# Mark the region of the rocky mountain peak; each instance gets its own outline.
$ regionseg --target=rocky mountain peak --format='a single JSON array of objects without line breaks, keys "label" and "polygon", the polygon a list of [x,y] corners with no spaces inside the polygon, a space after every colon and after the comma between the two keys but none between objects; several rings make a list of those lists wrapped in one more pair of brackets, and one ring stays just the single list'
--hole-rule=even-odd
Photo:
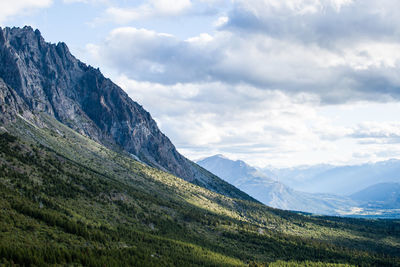
[{"label": "rocky mountain peak", "polygon": [[39,31],[27,26],[23,28],[0,28],[0,79],[4,80],[3,95],[13,94],[14,105],[8,106],[8,110],[14,111],[14,114],[34,114],[36,122],[40,120],[40,114],[48,114],[80,133],[89,137],[109,147],[119,147],[136,156],[143,162],[220,193],[230,196],[247,199],[252,199],[247,195],[226,183],[187,159],[179,153],[171,142],[158,128],[156,123],[148,112],[135,102],[119,87],[110,80],[104,77],[99,70],[85,64],[80,61],[73,56],[65,43],[52,44],[45,42]]}]

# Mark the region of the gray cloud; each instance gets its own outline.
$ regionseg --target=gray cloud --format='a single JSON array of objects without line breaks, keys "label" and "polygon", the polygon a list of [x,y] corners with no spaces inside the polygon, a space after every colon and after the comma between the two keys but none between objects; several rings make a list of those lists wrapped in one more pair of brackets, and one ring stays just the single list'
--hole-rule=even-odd
[{"label": "gray cloud", "polygon": [[352,133],[348,135],[348,137],[356,139],[359,143],[364,145],[377,144],[389,145],[392,144],[400,144],[400,124],[396,122],[365,122],[360,124],[354,128]]},{"label": "gray cloud", "polygon": [[[271,1],[249,0],[251,1],[237,1],[230,13],[228,23],[223,26],[223,28],[233,30],[241,30],[247,32],[260,32],[280,39],[282,38],[301,41],[307,43],[315,42],[323,46],[336,47],[338,42],[342,43],[357,42],[361,39],[398,40],[398,35],[400,28],[400,18],[399,14],[400,6],[400,2],[391,0],[384,0],[380,1],[368,0],[340,1],[323,0],[313,1],[297,1],[299,5],[293,5],[293,1],[283,2],[277,5],[275,1]],[[337,4],[341,2],[345,2],[341,7]]]},{"label": "gray cloud", "polygon": [[[400,45],[389,43],[368,43],[353,47],[345,48],[339,52],[314,45],[307,45],[279,40],[262,35],[245,34],[240,36],[231,32],[217,32],[214,36],[203,35],[187,40],[180,40],[173,36],[142,29],[128,28],[118,28],[111,33],[106,41],[98,47],[98,57],[108,65],[135,80],[169,84],[201,82],[220,82],[233,85],[246,84],[265,90],[281,90],[288,93],[308,92],[318,95],[323,103],[335,104],[358,100],[386,101],[400,98],[400,80],[398,75],[400,63],[400,53],[395,54]],[[388,46],[392,51],[387,50]]]},{"label": "gray cloud", "polygon": [[213,62],[218,61],[221,55],[212,49],[192,46],[189,42],[181,41],[173,36],[154,32],[143,29],[127,28],[118,28],[111,33],[108,39],[100,48],[100,52],[108,64],[133,78],[137,80],[144,81],[159,82],[165,84],[185,83],[189,82],[206,80],[212,76],[212,68]]}]

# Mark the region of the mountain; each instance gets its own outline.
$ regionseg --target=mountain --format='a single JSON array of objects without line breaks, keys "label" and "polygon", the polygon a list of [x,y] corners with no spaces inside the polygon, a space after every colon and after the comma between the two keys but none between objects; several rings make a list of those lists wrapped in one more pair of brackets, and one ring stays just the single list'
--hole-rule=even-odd
[{"label": "mountain", "polygon": [[171,142],[158,128],[151,115],[135,102],[119,87],[110,80],[104,77],[98,69],[88,66],[75,58],[70,52],[65,43],[52,44],[45,42],[38,29],[34,31],[30,26],[22,28],[0,28],[0,79],[2,111],[0,118],[3,122],[15,120],[16,115],[20,115],[33,123],[42,127],[45,126],[42,114],[49,115],[78,132],[110,148],[123,150],[133,155],[149,165],[171,173],[193,183],[201,185],[216,192],[242,199],[251,199],[250,197],[201,168],[180,154]]},{"label": "mountain", "polygon": [[269,178],[255,168],[250,166],[243,161],[239,160],[234,161],[220,154],[209,157],[205,158],[201,160],[197,161],[197,164],[208,170],[216,174],[220,177],[226,180],[230,180],[227,182],[234,184],[241,184],[248,180],[249,176],[256,177],[261,177],[265,179]]},{"label": "mountain", "polygon": [[292,210],[315,213],[317,214],[338,215],[348,211],[357,204],[349,198],[326,194],[314,194],[297,191],[283,184],[268,177],[262,172],[240,160],[234,161],[227,158],[221,155],[215,155],[196,162],[201,166],[242,190],[261,202],[269,206],[281,209]]},{"label": "mountain", "polygon": [[266,174],[270,177],[272,177],[276,180],[290,187],[294,188],[298,190],[307,191],[307,188],[311,182],[312,183],[314,177],[316,177],[320,174],[329,170],[335,168],[335,166],[327,164],[320,164],[316,165],[307,166],[307,165],[302,166],[298,166],[287,168],[276,168],[270,167],[260,168],[260,171]]},{"label": "mountain", "polygon": [[[11,266],[298,266],[346,266],[350,265],[373,266],[400,266],[398,251],[400,244],[400,222],[395,220],[366,220],[306,215],[267,207],[193,163],[187,162],[209,179],[206,187],[214,187],[208,190],[200,180],[186,178],[189,182],[173,174],[174,170],[165,171],[166,162],[154,151],[145,147],[146,142],[155,142],[154,146],[163,147],[156,137],[157,131],[151,127],[151,119],[133,100],[124,99],[120,90],[96,70],[72,59],[63,61],[63,44],[53,45],[42,42],[38,32],[27,27],[23,29],[2,28],[0,94],[0,266]],[[147,153],[134,155],[117,142],[118,127],[133,129],[132,143],[140,145],[138,149]],[[99,106],[111,109],[96,116],[87,108]],[[122,119],[133,119],[123,123]]]},{"label": "mountain", "polygon": [[358,165],[341,166],[323,165],[290,168],[284,169],[266,169],[267,174],[273,172],[273,177],[277,180],[294,188],[294,189],[312,193],[319,193],[317,192],[346,196],[350,195],[370,186],[380,183],[400,182],[400,160],[394,159],[375,163],[370,163]]},{"label": "mountain", "polygon": [[350,195],[350,198],[362,204],[362,206],[370,208],[389,209],[400,209],[400,183],[380,183],[368,187],[360,191]]}]

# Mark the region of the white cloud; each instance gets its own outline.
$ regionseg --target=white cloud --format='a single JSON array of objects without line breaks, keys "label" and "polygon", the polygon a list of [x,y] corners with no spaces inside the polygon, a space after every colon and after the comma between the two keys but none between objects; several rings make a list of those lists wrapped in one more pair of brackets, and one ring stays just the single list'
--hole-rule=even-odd
[{"label": "white cloud", "polygon": [[[214,154],[221,153],[236,159],[242,159],[255,165],[291,166],[295,165],[324,163],[341,164],[356,164],[368,161],[378,161],[400,156],[395,150],[400,147],[400,124],[392,121],[375,121],[365,122],[368,118],[377,119],[382,118],[379,112],[386,107],[382,104],[365,103],[361,104],[344,104],[337,108],[320,106],[316,96],[305,94],[287,95],[277,90],[267,91],[246,85],[230,85],[219,82],[193,83],[166,85],[156,83],[135,81],[122,74],[115,81],[134,99],[143,105],[156,119],[163,132],[167,134],[180,151],[190,158],[195,159]],[[400,105],[393,104],[389,112],[400,112]],[[332,117],[329,112],[331,108],[339,117]],[[371,116],[365,112],[366,107],[375,115]],[[345,122],[341,117],[350,118]]]},{"label": "white cloud", "polygon": [[207,44],[207,43],[212,41],[213,39],[214,38],[210,35],[206,33],[203,33],[198,36],[190,38],[189,38],[186,40],[187,42],[199,45],[202,45]]},{"label": "white cloud", "polygon": [[349,48],[343,48],[343,61],[353,68],[357,70],[363,70],[371,68],[397,68],[400,61],[400,43],[394,43],[376,42],[371,41],[358,44],[356,46]]},{"label": "white cloud", "polygon": [[351,135],[351,137],[367,140],[367,142],[386,143],[400,143],[400,122],[381,122],[367,121],[361,123],[356,127]]},{"label": "white cloud", "polygon": [[353,0],[287,0],[283,1],[277,0],[235,0],[233,1],[236,5],[236,8],[248,11],[252,13],[257,17],[261,18],[276,15],[288,16],[295,15],[301,15],[301,16],[319,13],[320,12],[325,12],[329,8],[333,8],[336,12],[340,12],[341,8],[353,4]]},{"label": "white cloud", "polygon": [[227,24],[229,20],[229,18],[225,16],[221,16],[223,17],[219,17],[214,23],[214,26],[218,28],[219,27],[221,27]]},{"label": "white cloud", "polygon": [[331,0],[331,5],[333,5],[336,9],[339,12],[341,8],[347,5],[350,5],[354,3],[354,1],[352,0]]},{"label": "white cloud", "polygon": [[155,11],[155,13],[166,15],[175,15],[179,14],[183,11],[191,7],[191,1],[189,0],[150,0],[150,6],[151,4]]},{"label": "white cloud", "polygon": [[[287,164],[290,158],[291,164],[302,164],[310,161],[309,155],[296,158],[299,154],[318,155],[313,161],[318,163],[321,159],[320,153],[337,149],[335,145],[325,137],[336,134],[335,139],[344,138],[345,133],[337,134],[345,127],[339,127],[329,124],[329,119],[320,116],[314,107],[319,101],[312,96],[302,94],[290,97],[278,91],[266,91],[244,85],[231,86],[217,82],[205,83],[176,84],[171,86],[155,83],[135,81],[123,75],[115,81],[126,90],[131,97],[143,105],[156,119],[163,132],[167,134],[180,151],[191,158],[198,158],[215,153],[222,153],[237,158],[241,158],[258,165],[271,164]],[[322,160],[332,160],[325,156]]]},{"label": "white cloud", "polygon": [[10,1],[4,0],[0,2],[0,23],[4,22],[11,17],[16,16],[25,15],[32,12],[32,10],[36,9],[49,7],[52,3],[54,1],[50,0],[14,0]]},{"label": "white cloud", "polygon": [[88,4],[110,4],[114,1],[112,0],[63,0],[64,3],[69,4],[79,3]]},{"label": "white cloud", "polygon": [[68,4],[73,3],[88,3],[94,1],[92,0],[63,0],[63,2]]},{"label": "white cloud", "polygon": [[128,22],[156,17],[165,17],[176,16],[181,14],[185,12],[191,8],[192,4],[190,0],[150,0],[138,6],[134,7],[117,7],[113,6],[106,9],[105,14],[104,20],[110,20],[120,24],[128,23]]}]

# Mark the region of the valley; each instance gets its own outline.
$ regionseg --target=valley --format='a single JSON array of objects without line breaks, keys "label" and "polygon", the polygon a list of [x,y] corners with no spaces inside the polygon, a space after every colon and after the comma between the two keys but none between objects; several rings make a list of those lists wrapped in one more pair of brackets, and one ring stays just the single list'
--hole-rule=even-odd
[{"label": "valley", "polygon": [[[286,169],[258,169],[239,160],[235,161],[227,158],[222,155],[216,155],[197,161],[199,165],[222,178],[268,206],[288,210],[306,212],[323,215],[380,218],[399,218],[399,209],[400,205],[398,193],[399,184],[394,182],[390,183],[379,183],[349,195],[340,194],[341,190],[335,191],[328,186],[322,188],[329,188],[331,193],[315,192],[302,192],[300,188],[309,187],[323,179],[325,172],[334,173],[333,169],[349,169],[346,177],[349,182],[341,181],[338,187],[346,187],[355,190],[362,187],[363,180],[358,178],[363,176],[358,172],[366,172],[361,166],[345,167],[323,166],[315,166]],[[387,163],[382,161],[374,166],[368,165],[368,169],[377,168],[382,165],[396,166],[397,161],[393,160]],[[340,173],[336,176],[331,174],[325,179],[325,183],[332,183],[341,177]],[[397,181],[396,175],[393,170],[393,175],[385,178],[389,181]],[[368,174],[372,177],[384,173],[377,170]],[[358,188],[352,187],[353,179],[357,179]],[[366,186],[370,184],[373,178],[368,178],[365,183]],[[353,169],[359,170],[355,175]],[[288,183],[298,189],[291,188]]]}]

